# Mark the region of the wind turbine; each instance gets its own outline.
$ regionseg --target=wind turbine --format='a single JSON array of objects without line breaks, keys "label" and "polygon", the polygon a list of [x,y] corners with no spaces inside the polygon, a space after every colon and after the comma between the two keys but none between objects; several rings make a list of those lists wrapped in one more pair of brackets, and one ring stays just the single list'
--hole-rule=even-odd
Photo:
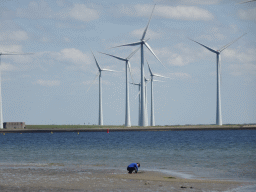
[{"label": "wind turbine", "polygon": [[160,75],[152,73],[152,71],[147,61],[149,72],[150,72],[151,80],[150,78],[151,82],[151,117],[150,126],[155,126],[155,122],[154,109],[154,104],[153,89],[153,81],[157,81],[153,79],[154,76],[158,77],[167,78],[169,78],[161,75]]},{"label": "wind turbine", "polygon": [[101,77],[101,72],[104,71],[108,71],[113,72],[116,70],[104,69],[100,68],[100,67],[97,61],[95,56],[94,55],[92,51],[92,54],[94,58],[96,65],[99,71],[98,74],[97,73],[95,80],[98,76],[99,78],[99,119],[98,123],[99,125],[103,125],[103,116],[102,101],[102,92]]},{"label": "wind turbine", "polygon": [[147,103],[148,105],[147,98],[147,84],[149,81],[150,80],[145,77],[144,80],[145,78],[145,115],[146,119],[145,126],[148,126],[148,116]]},{"label": "wind turbine", "polygon": [[141,100],[140,99],[141,99],[140,95],[141,91],[140,93],[141,88],[141,84],[139,83],[130,83],[136,86],[138,86],[138,91],[139,99],[139,103],[138,116],[138,126],[140,126],[141,122],[140,123],[141,119],[141,106],[140,108],[141,104]]},{"label": "wind turbine", "polygon": [[[0,129],[3,129],[3,117],[2,106],[2,102],[1,87],[2,84],[1,79],[1,67],[0,69]],[[1,56],[4,55],[28,55],[33,53],[22,53],[24,54],[20,53],[4,53],[0,52],[0,67],[1,65]]]},{"label": "wind turbine", "polygon": [[207,49],[212,52],[216,54],[217,58],[217,98],[216,115],[216,124],[218,125],[222,125],[222,121],[221,106],[221,100],[220,83],[220,76],[221,70],[220,72],[221,66],[221,60],[220,53],[226,49],[228,47],[234,43],[239,39],[246,34],[246,33],[241,36],[228,44],[224,46],[218,50],[215,50],[208,47],[198,42],[191,39],[189,40],[191,40]]},{"label": "wind turbine", "polygon": [[128,82],[129,80],[128,71],[128,67],[130,71],[131,69],[129,59],[130,61],[131,57],[141,48],[138,48],[130,54],[127,58],[123,58],[116,56],[104,53],[101,53],[112,57],[113,57],[119,60],[127,62],[126,63],[125,69],[126,71],[126,96],[125,113],[125,126],[127,127],[131,127],[130,112],[129,94],[129,86]]},{"label": "wind turbine", "polygon": [[[142,124],[140,123],[141,121],[141,110],[140,106],[141,100],[140,101],[141,97],[140,99],[141,91],[141,83],[130,83],[137,86],[138,86],[138,93],[139,94],[135,97],[137,98],[137,96],[139,95],[139,114],[138,112],[139,116],[138,125]],[[145,103],[146,101],[145,110],[146,118],[146,122],[145,126],[148,126],[148,120],[147,105],[147,90],[146,86],[149,80],[149,79],[144,78],[145,84]]]},{"label": "wind turbine", "polygon": [[149,45],[145,40],[146,33],[148,29],[153,13],[155,6],[154,7],[151,14],[150,18],[146,27],[142,35],[142,37],[140,41],[138,42],[117,46],[115,47],[130,46],[135,46],[140,45],[141,51],[141,87],[142,87],[140,96],[141,98],[141,117],[140,126],[146,126],[146,119],[145,104],[146,106],[145,99],[145,88],[144,83],[145,85],[144,78],[144,52],[143,48],[144,44],[149,50],[164,67],[165,67],[159,59],[155,54],[152,49]]}]

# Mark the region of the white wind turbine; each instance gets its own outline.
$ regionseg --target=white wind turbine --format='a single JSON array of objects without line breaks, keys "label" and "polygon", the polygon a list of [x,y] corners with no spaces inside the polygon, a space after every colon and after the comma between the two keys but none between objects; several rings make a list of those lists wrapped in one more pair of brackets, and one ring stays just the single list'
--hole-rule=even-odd
[{"label": "white wind turbine", "polygon": [[152,71],[147,61],[149,72],[150,72],[151,80],[150,78],[151,82],[151,117],[150,126],[155,126],[155,122],[154,109],[154,104],[153,89],[153,81],[157,81],[153,79],[154,76],[158,77],[167,78],[169,78],[161,75],[160,75],[152,73]]},{"label": "white wind turbine", "polygon": [[220,53],[223,51],[238,40],[239,39],[246,34],[246,33],[241,36],[228,44],[224,46],[218,50],[214,50],[198,42],[191,39],[189,40],[191,40],[207,49],[212,52],[216,54],[217,58],[217,98],[216,115],[216,124],[218,125],[222,125],[222,121],[221,106],[221,100],[220,83],[220,76],[221,70],[220,72],[221,66],[221,60]]},{"label": "white wind turbine", "polygon": [[92,54],[94,58],[96,65],[99,71],[98,74],[97,73],[95,80],[98,76],[99,78],[99,119],[98,123],[99,125],[103,125],[103,116],[102,101],[102,93],[101,78],[101,72],[103,71],[107,71],[114,72],[115,70],[104,69],[100,68],[100,67],[97,61],[95,56],[94,55],[92,51]]},{"label": "white wind turbine", "polygon": [[130,112],[129,94],[129,86],[128,82],[129,80],[128,71],[128,67],[131,73],[130,61],[129,63],[129,61],[131,58],[140,48],[138,48],[130,54],[127,58],[123,58],[116,56],[100,52],[101,53],[115,58],[119,60],[127,62],[126,63],[125,69],[126,73],[126,96],[125,113],[125,126],[127,127],[131,127]]},{"label": "white wind turbine", "polygon": [[138,95],[137,94],[136,99],[137,97],[138,96],[139,96],[138,99],[139,97],[139,102],[138,115],[138,126],[140,126],[141,122],[140,123],[141,119],[141,106],[140,108],[141,104],[141,100],[140,99],[141,99],[140,95],[141,85],[140,83],[130,83],[136,86],[138,86]]},{"label": "white wind turbine", "polygon": [[[1,86],[2,84],[1,80],[2,82],[1,77],[1,66],[0,68],[0,129],[3,129],[3,118],[2,105],[2,101],[1,88],[2,90]],[[4,55],[28,55],[33,53],[22,53],[24,54],[20,53],[4,53],[0,52],[0,67],[1,65],[1,56]]]},{"label": "white wind turbine", "polygon": [[140,45],[141,51],[141,87],[142,87],[140,96],[141,98],[141,111],[140,109],[141,114],[140,119],[141,117],[140,126],[146,126],[146,119],[145,104],[146,106],[145,99],[145,88],[144,83],[145,85],[144,78],[144,53],[143,46],[145,45],[149,50],[164,67],[165,67],[158,58],[155,54],[152,49],[149,45],[145,40],[146,33],[150,23],[153,13],[155,6],[154,7],[151,14],[150,18],[146,27],[142,35],[142,37],[140,41],[138,42],[117,46],[115,47],[130,46],[135,46]]},{"label": "white wind turbine", "polygon": [[149,81],[150,80],[145,77],[145,110],[146,122],[145,126],[148,126],[148,116],[147,103],[148,105],[147,96],[147,84]]},{"label": "white wind turbine", "polygon": [[[146,122],[145,126],[148,126],[148,120],[147,105],[147,88],[146,86],[149,80],[149,79],[144,78],[145,84],[144,83],[145,87],[145,101],[146,105],[145,106]],[[137,86],[138,86],[138,95],[135,97],[139,96],[139,112],[138,117],[139,115],[138,125],[142,124],[140,123],[141,121],[141,113],[140,109],[141,110],[140,106],[141,100],[140,101],[141,97],[140,99],[141,91],[141,84],[139,83],[130,83]]]}]

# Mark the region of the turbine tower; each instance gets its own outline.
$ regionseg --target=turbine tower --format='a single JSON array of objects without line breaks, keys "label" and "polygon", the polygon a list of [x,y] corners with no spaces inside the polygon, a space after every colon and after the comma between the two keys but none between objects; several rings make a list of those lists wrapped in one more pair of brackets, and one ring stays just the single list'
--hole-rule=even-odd
[{"label": "turbine tower", "polygon": [[108,54],[104,53],[101,53],[112,57],[113,57],[119,60],[127,62],[126,63],[125,69],[126,71],[126,96],[125,113],[125,126],[127,127],[131,127],[130,112],[129,94],[129,86],[128,82],[129,80],[128,71],[128,67],[130,71],[131,69],[129,59],[130,61],[131,57],[141,48],[138,48],[130,54],[127,58],[123,58]]},{"label": "turbine tower", "polygon": [[147,84],[149,81],[149,79],[145,78],[145,112],[146,116],[145,114],[146,118],[146,122],[145,126],[148,126],[148,116],[147,103],[148,105],[147,98]]},{"label": "turbine tower", "polygon": [[151,115],[150,126],[155,126],[155,122],[154,109],[154,104],[153,89],[153,81],[157,81],[153,79],[154,76],[158,77],[167,78],[169,78],[161,75],[160,75],[152,73],[152,71],[147,61],[149,72],[151,77],[150,82],[151,80]]},{"label": "turbine tower", "polygon": [[141,107],[141,100],[140,99],[141,99],[140,95],[141,85],[140,83],[130,83],[137,86],[138,86],[138,93],[139,94],[135,97],[137,98],[137,96],[139,95],[139,100],[138,104],[139,102],[138,115],[138,126],[140,126],[141,122],[140,123],[141,119],[141,110],[140,112],[141,108],[140,105]]},{"label": "turbine tower", "polygon": [[149,50],[156,58],[159,62],[163,65],[156,55],[155,54],[152,49],[149,45],[145,40],[146,33],[148,29],[153,13],[155,6],[154,7],[151,14],[150,18],[146,27],[142,35],[142,37],[140,41],[138,42],[117,46],[115,47],[130,46],[135,46],[140,45],[141,51],[141,89],[142,87],[140,96],[141,98],[141,107],[140,105],[141,111],[141,117],[140,115],[141,121],[139,122],[141,122],[139,126],[146,126],[146,121],[145,104],[146,106],[145,99],[145,92],[144,71],[144,51],[143,46],[145,45]]},{"label": "turbine tower", "polygon": [[103,71],[107,71],[114,72],[115,70],[104,69],[100,68],[100,67],[97,61],[95,56],[94,55],[92,51],[92,54],[94,58],[96,65],[99,71],[97,75],[96,74],[96,78],[99,77],[99,118],[98,123],[99,125],[103,125],[103,116],[102,101],[102,91],[101,76],[101,72]]},{"label": "turbine tower", "polygon": [[207,49],[212,52],[216,54],[217,58],[217,76],[217,98],[216,115],[216,124],[218,125],[222,125],[222,121],[221,106],[221,100],[220,83],[220,76],[221,70],[220,72],[221,66],[221,60],[220,53],[226,49],[228,47],[234,43],[239,39],[246,34],[246,33],[241,36],[228,44],[224,46],[218,50],[215,50],[208,47],[198,42],[191,39],[189,40],[191,40]]},{"label": "turbine tower", "polygon": [[1,85],[2,85],[1,78],[1,56],[4,55],[28,55],[33,53],[23,53],[25,54],[19,53],[4,53],[0,52],[0,129],[3,129],[3,116],[2,105],[2,101],[1,88],[2,90]]}]

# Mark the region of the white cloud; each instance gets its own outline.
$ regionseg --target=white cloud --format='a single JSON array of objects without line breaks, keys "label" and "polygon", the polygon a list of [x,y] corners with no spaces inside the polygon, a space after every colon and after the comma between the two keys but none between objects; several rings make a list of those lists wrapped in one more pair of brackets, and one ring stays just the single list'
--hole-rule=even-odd
[{"label": "white cloud", "polygon": [[205,39],[209,41],[218,40],[224,40],[226,38],[223,34],[219,33],[214,33],[212,34],[202,35],[199,37],[197,38],[200,39]]},{"label": "white cloud", "polygon": [[87,8],[86,5],[82,4],[75,4],[73,8],[69,11],[69,16],[74,19],[76,19],[82,21],[88,22],[89,21],[94,20],[99,18],[99,15],[97,11],[93,9]]},{"label": "white cloud", "polygon": [[9,52],[22,52],[22,46],[20,45],[0,45],[0,52],[4,52],[2,53]]},{"label": "white cloud", "polygon": [[245,74],[246,75],[250,74],[255,76],[256,74],[256,64],[248,63],[243,63],[239,64],[232,64],[228,67],[231,69],[231,74],[235,76],[240,76]]},{"label": "white cloud", "polygon": [[47,37],[43,37],[39,40],[42,42],[49,42],[49,39]]},{"label": "white cloud", "polygon": [[28,39],[28,36],[26,32],[24,31],[13,31],[15,32],[11,32],[11,34],[9,36],[10,39],[14,40],[23,41]]},{"label": "white cloud", "polygon": [[73,48],[66,48],[68,49],[64,49],[59,52],[60,53],[54,53],[57,55],[57,59],[60,60],[64,60],[73,62],[75,64],[87,64],[90,59],[86,54],[77,49]]},{"label": "white cloud", "polygon": [[231,73],[234,75],[251,74],[256,75],[256,57],[255,52],[256,54],[256,49],[248,49],[241,51],[236,50],[232,49],[225,49],[227,50],[223,51],[222,56],[225,57],[225,60],[229,61],[232,63],[229,68],[231,69]]},{"label": "white cloud", "polygon": [[183,66],[189,63],[189,60],[188,60],[180,55],[175,53],[171,53],[169,60],[169,64],[179,66]]},{"label": "white cloud", "polygon": [[182,79],[191,78],[191,75],[190,75],[186,73],[182,73],[176,72],[178,73],[170,73],[170,77],[173,78],[178,79],[176,78]]},{"label": "white cloud", "polygon": [[18,30],[20,31],[14,31],[2,32],[0,35],[0,41],[12,40],[19,41],[24,41],[28,39],[28,36],[26,32],[24,31]]},{"label": "white cloud", "polygon": [[37,80],[34,84],[38,84],[42,86],[52,87],[53,86],[59,86],[60,85],[60,81],[58,80],[45,80],[39,79],[41,80]]},{"label": "white cloud", "polygon": [[17,70],[17,67],[14,66],[8,63],[6,63],[2,62],[0,67],[1,71],[12,71]]},{"label": "white cloud", "polygon": [[233,49],[227,48],[229,49],[227,49],[222,53],[223,57],[224,57],[232,61],[234,61],[244,63],[256,63],[256,49],[249,48],[243,51],[244,52]]},{"label": "white cloud", "polygon": [[256,20],[256,8],[252,8],[252,9],[243,10],[239,10],[238,13],[238,15],[241,19],[246,20]]},{"label": "white cloud", "polygon": [[194,51],[191,50],[187,47],[182,44],[178,44],[172,48],[176,50],[174,51],[173,51],[169,48],[167,48],[167,47],[156,50],[155,51],[156,55],[163,61],[161,62],[168,64],[166,65],[178,66],[182,66],[187,65],[193,61],[197,55]]},{"label": "white cloud", "polygon": [[191,6],[179,6],[175,7],[167,6],[157,6],[156,9],[156,15],[163,17],[172,19],[189,20],[204,20],[206,21],[214,19],[214,16],[208,11],[197,7]]},{"label": "white cloud", "polygon": [[[86,53],[84,53],[77,49],[73,48],[68,48],[70,49],[63,49],[58,52],[51,52],[47,51],[43,52],[39,52],[29,55],[19,55],[7,56],[3,56],[6,62],[11,63],[7,66],[5,66],[6,70],[14,70],[11,65],[16,66],[15,70],[24,71],[30,70],[32,69],[39,68],[42,70],[47,71],[48,67],[51,66],[61,63],[65,63],[67,64],[62,66],[68,70],[79,70],[86,71],[89,63],[90,65],[91,61],[91,60],[89,56],[88,57]],[[21,47],[16,45],[17,46],[0,46],[0,52],[22,52]]]},{"label": "white cloud", "polygon": [[70,39],[68,37],[64,37],[64,41],[66,42],[70,42]]},{"label": "white cloud", "polygon": [[[86,22],[100,18],[98,12],[94,9],[89,8],[84,4],[74,4],[72,8],[64,8],[58,12],[54,12],[50,7],[45,1],[41,1],[37,2],[34,1],[30,2],[27,8],[18,8],[16,14],[17,16],[21,18],[38,19],[46,18],[47,19],[57,19],[59,20],[72,19]],[[60,7],[64,7],[64,2],[62,1],[58,1],[57,3]]]},{"label": "white cloud", "polygon": [[[164,18],[182,20],[202,20],[206,21],[214,19],[214,16],[208,11],[204,9],[193,6],[175,6],[177,7],[171,6],[166,6],[158,5],[155,7],[154,14],[155,16],[164,17]],[[143,4],[145,5],[139,4],[138,4],[133,7],[124,6],[120,7],[119,8],[119,12],[126,15],[138,17],[138,16],[143,17],[149,17],[151,13],[153,6],[151,5]]]},{"label": "white cloud", "polygon": [[49,6],[45,1],[42,0],[37,2],[33,1],[30,2],[27,8],[18,8],[16,14],[19,17],[24,18],[35,19],[48,18],[52,18],[54,15],[54,13]]}]

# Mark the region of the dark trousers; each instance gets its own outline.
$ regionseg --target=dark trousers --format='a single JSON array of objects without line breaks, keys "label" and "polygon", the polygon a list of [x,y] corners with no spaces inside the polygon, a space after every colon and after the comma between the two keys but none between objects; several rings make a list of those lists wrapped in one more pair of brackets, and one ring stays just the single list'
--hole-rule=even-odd
[{"label": "dark trousers", "polygon": [[135,169],[135,173],[137,173],[137,171],[138,171],[136,167],[127,167],[127,171],[130,173],[132,173]]}]

